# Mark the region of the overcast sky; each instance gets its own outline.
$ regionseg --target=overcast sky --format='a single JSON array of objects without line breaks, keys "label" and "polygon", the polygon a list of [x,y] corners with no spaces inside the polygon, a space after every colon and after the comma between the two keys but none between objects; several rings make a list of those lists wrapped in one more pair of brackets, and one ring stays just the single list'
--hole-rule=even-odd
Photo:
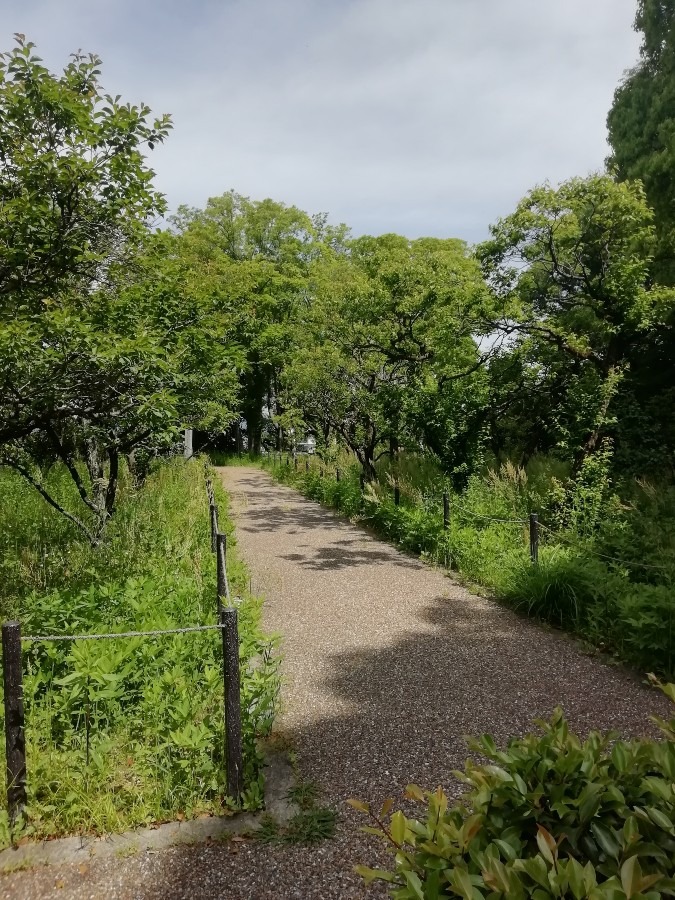
[{"label": "overcast sky", "polygon": [[50,67],[60,69],[73,49],[93,50],[103,57],[103,85],[109,92],[173,115],[174,129],[167,144],[151,155],[158,182],[173,209],[183,203],[197,206],[231,188],[258,200],[268,196],[347,223],[357,233],[458,236],[473,242],[486,236],[488,223],[509,212],[527,189],[545,180],[554,182],[600,169],[607,154],[605,119],[618,80],[637,59],[639,38],[631,29],[637,0],[41,0],[0,0],[3,50],[11,45],[13,31],[26,33]]}]

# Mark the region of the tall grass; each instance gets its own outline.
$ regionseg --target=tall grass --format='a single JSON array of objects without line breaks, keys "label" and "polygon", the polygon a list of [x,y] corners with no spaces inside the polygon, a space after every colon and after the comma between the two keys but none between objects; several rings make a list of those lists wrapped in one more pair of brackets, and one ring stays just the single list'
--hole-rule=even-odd
[{"label": "tall grass", "polygon": [[[233,805],[225,790],[222,660],[220,633],[215,631],[148,638],[26,643],[24,649],[29,805],[22,833],[45,837],[61,833],[118,831],[141,824],[228,810]],[[0,594],[3,616],[18,616],[24,635],[74,634],[163,629],[216,622],[215,576],[203,468],[199,463],[175,460],[159,467],[138,492],[125,482],[122,502],[101,546],[92,548],[10,472],[0,471],[2,539],[0,562],[4,575]],[[216,485],[222,525],[229,531],[228,572],[234,593],[245,598],[239,607],[246,808],[256,808],[262,801],[262,771],[256,741],[271,725],[278,685],[271,643],[260,631],[260,602],[247,594],[247,572],[235,554],[224,493]],[[66,477],[56,469],[50,473],[53,488],[67,492]],[[0,809],[0,844],[9,841],[6,813]]]}]

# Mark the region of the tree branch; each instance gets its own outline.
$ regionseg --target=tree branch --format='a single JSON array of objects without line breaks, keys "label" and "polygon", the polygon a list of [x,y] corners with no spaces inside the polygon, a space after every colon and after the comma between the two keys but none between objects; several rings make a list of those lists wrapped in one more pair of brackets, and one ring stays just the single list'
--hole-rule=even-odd
[{"label": "tree branch", "polygon": [[96,546],[98,541],[93,534],[82,521],[59,504],[46,490],[30,473],[26,468],[16,461],[9,458],[3,458],[1,463],[12,468],[20,474],[27,482],[31,484],[46,501],[56,510],[83,532],[93,547]]}]

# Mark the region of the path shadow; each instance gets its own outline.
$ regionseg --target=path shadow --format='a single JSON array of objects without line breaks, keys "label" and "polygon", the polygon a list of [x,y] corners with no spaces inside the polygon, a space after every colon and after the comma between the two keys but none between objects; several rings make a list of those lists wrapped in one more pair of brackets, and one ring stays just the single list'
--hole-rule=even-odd
[{"label": "path shadow", "polygon": [[[519,619],[510,611],[487,604],[477,605],[470,597],[454,599],[438,596],[411,614],[410,631],[395,636],[386,645],[338,650],[322,659],[323,676],[294,711],[291,724],[281,723],[281,731],[297,752],[300,776],[318,783],[341,816],[338,838],[320,846],[320,865],[308,865],[304,854],[282,859],[290,850],[251,849],[246,865],[267,867],[264,893],[249,893],[246,897],[286,896],[288,866],[296,866],[293,897],[329,896],[341,900],[387,896],[378,887],[368,892],[353,875],[353,865],[390,866],[392,861],[376,839],[363,836],[360,830],[366,818],[343,802],[355,796],[378,807],[387,796],[408,814],[422,816],[423,809],[402,798],[406,784],[413,782],[430,789],[442,784],[452,798],[460,796],[461,786],[454,774],[469,756],[463,736],[490,732],[501,745],[510,737],[536,731],[533,718],[548,718],[555,706],[562,705],[573,728],[583,735],[592,729],[618,729],[627,736],[653,733],[648,714],[672,715],[672,707],[660,693],[645,688],[630,672],[582,654],[571,639]],[[211,848],[199,850],[215,875],[207,883],[226,892],[234,870],[241,879],[241,860]],[[179,900],[194,883],[168,855],[160,878],[164,900]],[[330,872],[333,887],[327,895],[323,877]],[[296,678],[313,669],[309,661]],[[317,850],[307,850],[315,860]]]},{"label": "path shadow", "polygon": [[[363,541],[344,540],[333,542],[330,546],[321,548],[308,547],[306,552],[296,552],[279,557],[294,562],[304,568],[316,571],[333,571],[348,568],[381,564],[392,565],[409,569],[422,569],[422,563],[413,559],[408,559],[394,550],[363,549]],[[357,549],[349,549],[349,544],[358,543],[362,546]]]},{"label": "path shadow", "polygon": [[239,529],[253,533],[278,531],[282,529],[287,530],[292,527],[308,529],[322,528],[327,529],[335,529],[344,527],[345,522],[329,514],[317,505],[311,505],[307,500],[307,507],[294,509],[273,505],[260,509],[250,505],[240,514],[236,516],[236,525]]},{"label": "path shadow", "polygon": [[298,750],[301,769],[320,781],[337,801],[354,795],[377,802],[414,781],[432,789],[440,783],[456,792],[459,787],[453,773],[468,757],[464,736],[489,732],[502,744],[511,737],[538,730],[533,723],[536,718],[548,719],[556,706],[562,706],[573,728],[583,735],[594,729],[620,731],[626,735],[658,734],[648,719],[651,712],[670,717],[674,709],[660,693],[646,688],[628,671],[583,654],[571,639],[522,621],[506,610],[489,610],[483,616],[469,600],[436,598],[419,612],[416,618],[430,628],[407,633],[386,646],[338,651],[328,657],[328,671],[318,687],[352,709],[348,715],[329,715],[294,727],[289,736]]}]

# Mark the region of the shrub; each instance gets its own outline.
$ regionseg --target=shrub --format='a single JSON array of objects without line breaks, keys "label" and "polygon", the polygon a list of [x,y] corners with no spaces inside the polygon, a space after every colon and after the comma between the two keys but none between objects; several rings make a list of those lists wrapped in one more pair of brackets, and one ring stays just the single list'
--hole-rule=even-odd
[{"label": "shrub", "polygon": [[[467,900],[567,897],[577,900],[617,900],[635,897],[657,898],[675,895],[675,722],[658,722],[666,739],[622,741],[610,734],[591,733],[584,742],[571,733],[559,708],[549,723],[540,723],[543,733],[511,740],[505,750],[499,750],[489,735],[470,743],[471,748],[490,761],[486,764],[468,763],[464,772],[457,773],[468,789],[460,802],[451,806],[443,789],[428,793],[410,785],[406,796],[427,805],[426,819],[407,818],[401,810],[389,815],[394,803],[389,799],[378,816],[360,801],[350,801],[353,806],[369,814],[375,826],[365,829],[380,836],[396,851],[392,871],[356,867],[367,881],[379,879],[392,883],[392,896],[398,900],[461,897]],[[675,685],[662,688],[675,701]]]}]

